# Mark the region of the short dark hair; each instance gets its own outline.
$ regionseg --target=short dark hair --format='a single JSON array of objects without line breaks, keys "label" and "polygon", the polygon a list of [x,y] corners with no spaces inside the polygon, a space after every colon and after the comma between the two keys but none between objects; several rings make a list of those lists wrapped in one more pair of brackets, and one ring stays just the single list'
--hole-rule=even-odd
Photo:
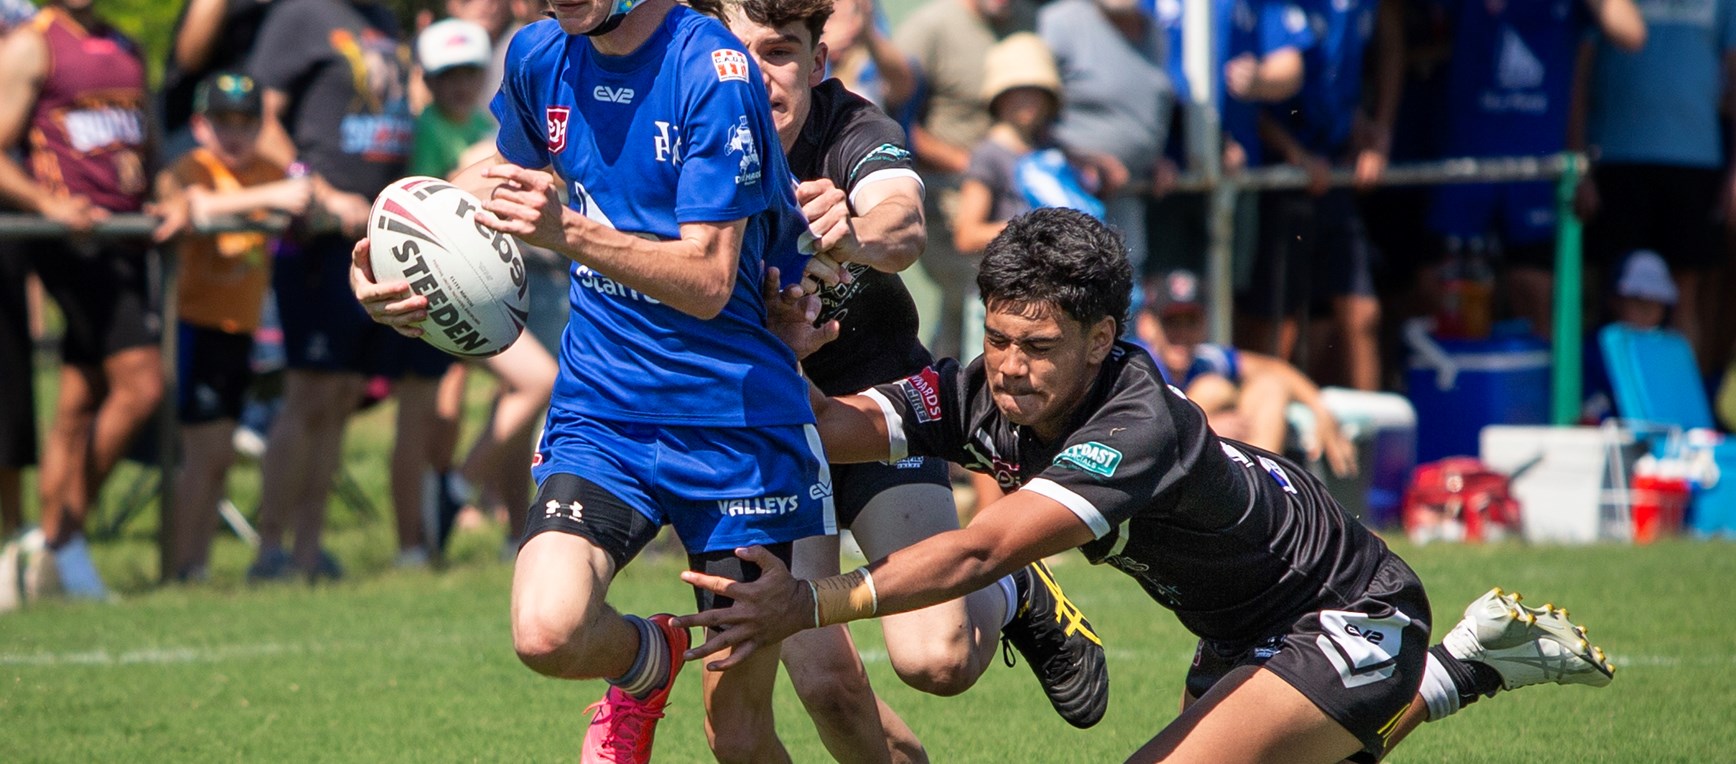
[{"label": "short dark hair", "polygon": [[1126,323],[1131,300],[1132,272],[1121,234],[1090,215],[1066,208],[1041,208],[1016,217],[988,244],[976,278],[979,291],[989,310],[1007,307],[1029,311],[1050,305],[1089,327],[1105,317],[1114,317],[1118,337]]},{"label": "short dark hair", "polygon": [[[816,47],[820,41],[825,26],[833,10],[833,0],[701,0],[692,4],[694,8],[709,15],[715,15],[727,23],[727,17],[724,12],[737,9],[753,22],[773,29],[799,22],[810,32],[809,48]],[[722,12],[714,14],[711,9],[720,5]]]}]

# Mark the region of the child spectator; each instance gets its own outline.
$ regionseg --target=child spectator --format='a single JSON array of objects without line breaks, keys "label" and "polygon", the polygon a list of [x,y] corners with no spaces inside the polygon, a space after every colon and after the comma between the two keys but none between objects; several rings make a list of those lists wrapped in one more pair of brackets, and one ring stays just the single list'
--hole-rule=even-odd
[{"label": "child spectator", "polygon": [[[431,25],[417,37],[416,52],[431,99],[429,107],[423,110],[415,121],[412,154],[408,174],[445,177],[458,168],[474,163],[493,149],[492,137],[496,128],[493,118],[478,103],[485,86],[486,69],[491,59],[491,48],[487,33],[480,25],[457,19],[446,19]],[[473,159],[466,155],[473,150],[480,151]]]},{"label": "child spectator", "polygon": [[216,509],[233,456],[232,437],[251,379],[252,332],[257,328],[270,279],[269,237],[263,233],[243,232],[203,235],[186,230],[216,215],[255,215],[272,209],[297,215],[307,209],[311,192],[307,178],[286,179],[284,168],[258,155],[256,145],[262,122],[261,90],[250,77],[233,73],[216,73],[195,88],[190,126],[197,145],[157,177],[157,190],[165,221],[158,231],[159,240],[178,235],[178,405],[183,461],[177,479],[168,577],[185,582],[206,579]]},{"label": "child spectator", "polygon": [[[992,47],[985,62],[987,73],[983,94],[993,121],[984,139],[972,150],[953,217],[954,245],[959,252],[975,257],[1005,226],[1008,220],[1033,208],[1047,206],[1073,207],[1102,217],[1102,205],[1082,191],[1077,175],[1068,163],[1051,134],[1060,112],[1061,99],[1060,78],[1052,54],[1040,38],[1030,33],[1018,33]],[[966,357],[974,357],[981,349],[965,343]]]},{"label": "child spectator", "polygon": [[[1657,329],[1665,326],[1678,302],[1680,293],[1665,259],[1657,251],[1641,249],[1631,252],[1622,261],[1618,279],[1608,302],[1610,322],[1618,322],[1635,329]],[[1597,332],[1591,332],[1585,339],[1581,422],[1595,424],[1608,417],[1616,414],[1612,387]]]}]

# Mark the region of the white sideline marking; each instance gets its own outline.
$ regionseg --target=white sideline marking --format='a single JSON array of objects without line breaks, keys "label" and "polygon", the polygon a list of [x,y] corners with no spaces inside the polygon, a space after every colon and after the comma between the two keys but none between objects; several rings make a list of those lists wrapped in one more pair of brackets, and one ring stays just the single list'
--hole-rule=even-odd
[{"label": "white sideline marking", "polygon": [[[170,646],[114,651],[105,648],[77,651],[0,652],[0,666],[35,666],[39,667],[156,665],[210,663],[287,654],[309,654],[359,650],[372,647],[374,643],[321,641],[317,643],[282,643],[276,642],[224,645],[205,647],[178,647]],[[433,638],[417,637],[397,639],[393,644],[425,647],[460,643],[467,640],[451,636]]]},{"label": "white sideline marking", "polygon": [[67,652],[0,653],[0,665],[17,666],[103,666],[205,663],[291,653],[310,652],[305,646],[273,643],[238,645],[205,648],[169,647],[132,650],[117,653],[104,649]]}]

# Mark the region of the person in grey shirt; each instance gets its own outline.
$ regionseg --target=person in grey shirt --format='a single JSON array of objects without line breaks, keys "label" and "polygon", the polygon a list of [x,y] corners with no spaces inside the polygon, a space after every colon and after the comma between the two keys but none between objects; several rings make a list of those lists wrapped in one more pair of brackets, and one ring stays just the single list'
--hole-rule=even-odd
[{"label": "person in grey shirt", "polygon": [[1060,118],[1054,129],[1055,138],[1072,153],[1090,155],[1103,168],[1100,195],[1106,204],[1106,221],[1123,232],[1136,275],[1143,269],[1148,249],[1145,222],[1146,194],[1161,156],[1174,99],[1174,89],[1163,68],[1165,34],[1132,0],[1056,0],[1039,11],[1037,33],[1054,53],[1065,93]]}]

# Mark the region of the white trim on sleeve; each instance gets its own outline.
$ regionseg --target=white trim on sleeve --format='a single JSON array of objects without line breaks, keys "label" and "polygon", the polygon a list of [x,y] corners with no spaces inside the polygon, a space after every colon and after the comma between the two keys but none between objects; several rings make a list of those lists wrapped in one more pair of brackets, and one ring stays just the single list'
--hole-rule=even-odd
[{"label": "white trim on sleeve", "polygon": [[874,401],[879,406],[887,425],[890,455],[887,461],[898,461],[908,457],[908,441],[905,434],[902,419],[892,402],[876,389],[870,388],[859,393]]},{"label": "white trim on sleeve", "polygon": [[1027,490],[1060,503],[1071,511],[1090,527],[1095,538],[1103,538],[1112,528],[1102,513],[1088,500],[1069,489],[1051,480],[1044,478],[1036,478],[1023,486],[1021,490]]},{"label": "white trim on sleeve", "polygon": [[857,211],[857,214],[865,214],[867,210],[860,210],[856,200],[862,189],[872,183],[897,178],[909,178],[916,181],[920,190],[925,188],[921,178],[915,171],[907,168],[887,168],[872,172],[855,183],[849,194],[848,199],[852,209]]}]

